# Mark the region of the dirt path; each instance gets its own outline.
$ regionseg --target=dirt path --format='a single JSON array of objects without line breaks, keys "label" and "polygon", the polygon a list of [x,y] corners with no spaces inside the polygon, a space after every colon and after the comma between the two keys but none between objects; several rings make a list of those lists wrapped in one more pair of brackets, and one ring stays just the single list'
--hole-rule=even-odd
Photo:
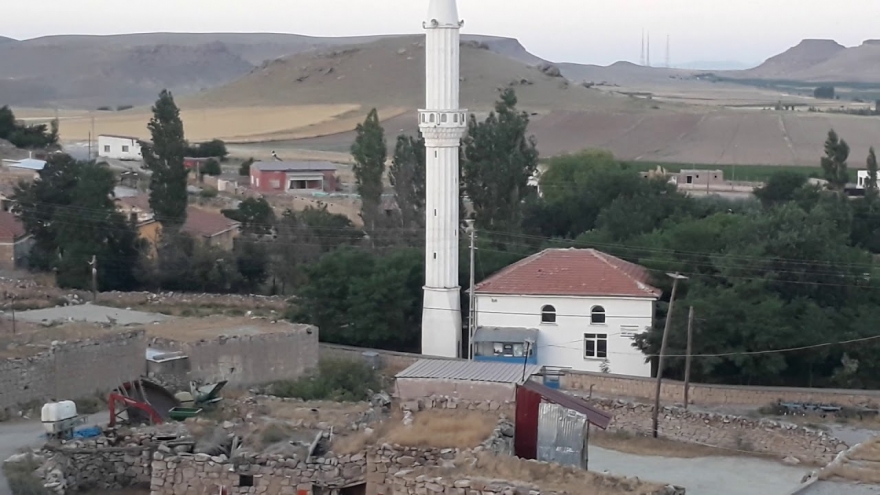
[{"label": "dirt path", "polygon": [[596,447],[589,447],[589,470],[598,472],[606,471],[613,475],[624,476],[636,476],[643,480],[672,484],[685,487],[688,495],[786,495],[799,486],[801,479],[811,470],[805,467],[789,466],[756,458],[730,457],[706,457],[685,459],[635,455],[617,452]]}]

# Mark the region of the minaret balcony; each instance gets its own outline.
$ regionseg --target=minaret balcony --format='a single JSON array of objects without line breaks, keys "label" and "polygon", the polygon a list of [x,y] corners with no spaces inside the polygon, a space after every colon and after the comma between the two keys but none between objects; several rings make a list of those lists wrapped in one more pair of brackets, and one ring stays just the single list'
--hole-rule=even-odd
[{"label": "minaret balcony", "polygon": [[467,118],[468,112],[463,108],[458,110],[419,110],[419,127],[458,128],[467,126]]}]

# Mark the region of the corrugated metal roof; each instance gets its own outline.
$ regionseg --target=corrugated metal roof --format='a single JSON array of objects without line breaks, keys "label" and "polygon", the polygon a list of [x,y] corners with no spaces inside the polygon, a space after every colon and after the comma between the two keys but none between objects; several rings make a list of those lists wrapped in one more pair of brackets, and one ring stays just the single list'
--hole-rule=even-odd
[{"label": "corrugated metal roof", "polygon": [[[422,359],[396,375],[396,378],[417,378],[491,382],[502,383],[515,383],[519,384],[523,382],[524,369],[523,365],[517,364],[490,362],[483,362],[431,359]],[[539,373],[542,368],[538,365],[525,365],[525,379]]]},{"label": "corrugated metal roof", "polygon": [[30,158],[16,161],[12,160],[3,160],[9,167],[20,168],[38,171],[42,170],[46,166],[46,162],[47,161]]},{"label": "corrugated metal roof", "polygon": [[538,329],[507,327],[478,327],[474,337],[474,343],[489,342],[516,342],[521,343],[529,340],[533,343],[537,341]]},{"label": "corrugated metal roof", "polygon": [[585,415],[590,423],[597,426],[603,430],[607,428],[613,417],[612,415],[592,406],[585,401],[576,397],[567,394],[559,390],[553,389],[534,381],[526,381],[521,387],[539,395],[546,401],[554,403],[566,408],[579,412]]}]

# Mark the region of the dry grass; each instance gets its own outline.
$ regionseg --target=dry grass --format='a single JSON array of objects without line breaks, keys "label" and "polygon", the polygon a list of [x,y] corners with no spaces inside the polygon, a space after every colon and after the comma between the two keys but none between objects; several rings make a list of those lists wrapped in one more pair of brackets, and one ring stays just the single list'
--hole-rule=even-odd
[{"label": "dry grass", "polygon": [[498,416],[491,414],[474,411],[453,411],[431,410],[415,413],[412,426],[406,426],[396,420],[394,425],[383,437],[386,442],[412,447],[458,448],[464,449],[477,447],[491,435],[498,422]]},{"label": "dry grass", "polygon": [[374,445],[379,437],[378,433],[375,430],[369,433],[362,431],[346,435],[338,435],[334,436],[331,449],[336,455],[349,455],[362,452],[366,450],[369,445]]},{"label": "dry grass", "polygon": [[[585,495],[649,494],[658,489],[659,485],[643,482],[633,478],[621,478],[598,474],[571,467],[554,464],[528,461],[513,457],[480,454],[474,459],[459,459],[455,462],[458,467],[454,470],[456,476],[472,478],[472,487],[475,486],[473,478],[482,479],[502,479],[525,485],[539,484],[542,489],[572,494]],[[430,472],[439,476],[449,476],[450,471],[437,469]]]},{"label": "dry grass", "polygon": [[742,455],[742,453],[732,450],[709,447],[701,445],[675,441],[668,439],[634,435],[623,432],[599,432],[592,430],[590,436],[590,445],[606,449],[629,454],[681,458],[685,459],[715,456],[731,456]]},{"label": "dry grass", "polygon": [[880,484],[880,437],[874,437],[855,449],[846,456],[841,463],[833,465],[822,470],[819,475],[820,479],[824,480],[841,479],[863,483]]},{"label": "dry grass", "polygon": [[276,399],[261,399],[259,405],[266,408],[268,416],[274,419],[292,422],[301,422],[302,424],[323,423],[333,427],[337,430],[345,428],[370,408],[369,404],[363,403],[342,403],[325,401],[292,402]]},{"label": "dry grass", "polygon": [[16,321],[14,334],[11,319],[8,314],[0,322],[0,358],[20,358],[32,356],[48,349],[52,341],[75,341],[103,336],[118,332],[119,329],[104,328],[99,325],[79,322],[51,327],[46,327],[40,324]]}]

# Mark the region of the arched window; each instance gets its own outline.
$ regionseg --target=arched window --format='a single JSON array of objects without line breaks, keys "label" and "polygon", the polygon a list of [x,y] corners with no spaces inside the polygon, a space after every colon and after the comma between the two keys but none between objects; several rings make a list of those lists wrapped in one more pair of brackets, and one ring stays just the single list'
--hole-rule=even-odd
[{"label": "arched window", "polygon": [[550,305],[546,305],[542,307],[541,316],[541,323],[556,323],[556,310],[554,306]]},{"label": "arched window", "polygon": [[443,113],[445,114],[441,114],[441,123],[446,123],[447,121],[447,114]]},{"label": "arched window", "polygon": [[435,123],[435,114],[431,113],[433,114],[430,114],[430,121],[431,123]]},{"label": "arched window", "polygon": [[600,306],[596,306],[591,309],[591,324],[604,324],[606,321],[606,316],[605,309]]}]

